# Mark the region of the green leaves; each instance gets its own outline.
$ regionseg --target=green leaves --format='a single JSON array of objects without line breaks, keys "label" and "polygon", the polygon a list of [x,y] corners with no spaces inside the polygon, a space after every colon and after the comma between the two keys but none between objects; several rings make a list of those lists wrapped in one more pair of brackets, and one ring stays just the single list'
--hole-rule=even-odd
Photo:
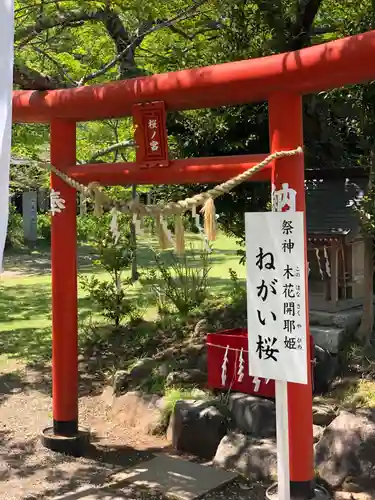
[{"label": "green leaves", "polygon": [[[361,231],[364,237],[368,237],[375,238],[375,176],[373,173],[372,175],[369,184],[367,192],[362,196],[356,198],[353,202],[352,207],[359,217],[361,226]],[[373,162],[375,159],[375,153],[373,153]]]},{"label": "green leaves", "polygon": [[[42,0],[15,0],[16,52],[15,88],[26,86],[38,89],[79,86],[88,83],[98,83],[243,59],[260,57],[367,31],[375,26],[373,0],[356,1],[314,0],[295,2],[288,0],[207,0],[203,1],[175,0],[164,2],[157,0],[75,0],[46,1]],[[340,89],[304,98],[304,121],[307,167],[316,170],[322,167],[343,168],[367,163],[372,142],[375,120],[374,104],[375,98],[374,85],[357,85],[347,89]],[[261,104],[168,114],[168,123],[171,157],[179,157],[247,154],[269,151],[267,105]],[[79,162],[104,161],[135,161],[135,149],[120,146],[133,138],[131,119],[78,124],[77,155]],[[264,208],[270,190],[247,184],[217,202],[220,221],[226,230],[240,237],[243,232],[243,210]],[[24,158],[48,158],[48,127],[17,124],[14,128],[13,155]],[[17,168],[13,174],[13,187],[47,182],[48,177],[35,169]],[[167,199],[191,193],[204,187],[190,186],[176,188],[164,187],[152,189],[159,196]]]},{"label": "green leaves", "polygon": [[106,279],[100,279],[96,276],[81,276],[81,282],[83,289],[87,291],[92,299],[100,309],[101,313],[118,327],[123,319],[131,314],[136,308],[134,301],[130,300],[127,291],[132,284],[131,278],[124,278],[124,272],[128,270],[134,257],[134,250],[131,237],[129,230],[129,221],[127,217],[121,214],[118,215],[118,221],[119,237],[115,240],[110,229],[110,225],[111,215],[107,213],[101,217],[96,219],[96,224],[90,224],[88,237],[90,238],[94,247],[94,252],[97,257],[93,264],[100,270],[104,270],[107,274]]},{"label": "green leaves", "polygon": [[169,305],[173,305],[179,313],[185,316],[195,308],[201,305],[208,296],[208,278],[210,270],[210,262],[208,253],[204,250],[198,252],[192,248],[189,253],[182,256],[178,256],[173,252],[167,252],[163,254],[154,253],[156,269],[151,269],[146,278],[146,283],[150,285],[152,291],[160,314],[166,314],[169,310]]}]

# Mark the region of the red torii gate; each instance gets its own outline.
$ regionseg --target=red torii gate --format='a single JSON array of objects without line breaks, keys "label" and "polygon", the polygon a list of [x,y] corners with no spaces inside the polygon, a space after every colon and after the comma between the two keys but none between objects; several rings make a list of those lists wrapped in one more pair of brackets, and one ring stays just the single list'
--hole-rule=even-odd
[{"label": "red torii gate", "polygon": [[[171,161],[167,168],[140,169],[136,163],[76,165],[76,122],[130,116],[135,104],[164,100],[167,111],[205,108],[267,100],[269,107],[270,151],[293,149],[303,144],[302,109],[301,95],[375,79],[375,30],[364,34],[293,52],[262,58],[181,71],[96,86],[40,92],[34,91],[15,91],[13,95],[13,121],[19,123],[51,123],[51,164],[85,185],[95,180],[104,185],[127,184],[162,184],[224,181],[248,169],[263,159],[267,155],[248,155],[232,157],[203,158]],[[61,444],[79,440],[78,419],[77,305],[76,230],[76,191],[52,174],[51,185],[66,201],[66,209],[57,217],[52,217],[52,265],[53,429],[50,438]],[[313,477],[312,392],[309,372],[309,385],[288,384],[290,474],[292,498],[313,498]],[[273,165],[260,171],[252,180],[270,180],[278,190],[284,182],[297,191],[297,211],[305,211],[303,155],[276,160]],[[307,352],[308,363],[311,355]]]}]

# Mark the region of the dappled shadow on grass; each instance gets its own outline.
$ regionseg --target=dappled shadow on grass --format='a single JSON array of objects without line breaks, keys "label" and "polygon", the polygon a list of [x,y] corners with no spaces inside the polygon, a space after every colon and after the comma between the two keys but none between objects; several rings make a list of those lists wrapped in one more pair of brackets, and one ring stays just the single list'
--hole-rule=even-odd
[{"label": "dappled shadow on grass", "polygon": [[[229,278],[212,277],[208,279],[208,288],[209,294],[215,298],[219,298],[221,296],[224,298],[228,296],[228,294],[233,288],[233,281]],[[239,280],[239,283],[243,285],[245,291],[246,284],[244,280]]]},{"label": "dappled shadow on grass", "polygon": [[337,378],[333,383],[331,389],[326,398],[330,402],[343,408],[350,410],[358,408],[375,408],[375,382],[373,378],[369,378],[365,375],[360,375],[355,372],[351,373],[347,373],[344,377]]},{"label": "dappled shadow on grass", "polygon": [[[137,284],[127,289],[128,296],[137,303],[151,321],[142,321],[126,325],[117,330],[107,324],[88,328],[83,325],[92,317],[95,306],[89,297],[85,296],[79,299],[80,342],[82,356],[80,366],[83,381],[81,389],[85,393],[96,392],[98,385],[103,382],[102,373],[125,367],[127,362],[143,356],[151,356],[172,346],[178,346],[178,342],[192,331],[197,321],[203,317],[210,316],[212,307],[206,306],[199,308],[186,318],[172,313],[160,322],[156,316],[155,297],[149,287]],[[28,363],[44,365],[51,361],[51,293],[50,276],[43,277],[9,280],[0,290],[0,323],[3,323],[3,331],[0,335],[0,352],[7,356],[22,359]],[[235,250],[226,249],[211,253],[211,264],[223,263],[222,270],[214,276],[208,278],[208,293],[214,298],[227,297],[232,285],[231,279],[221,277],[228,276],[228,259],[231,255],[237,260]],[[153,252],[149,247],[140,245],[138,264],[151,267],[154,261]],[[91,248],[86,248],[87,255],[91,266]],[[199,265],[199,259],[191,258],[192,265]],[[94,322],[97,318],[104,321],[97,308],[98,316],[94,315]],[[221,312],[214,317],[218,322],[221,317]],[[168,261],[168,251],[163,255]]]},{"label": "dappled shadow on grass", "polygon": [[[33,247],[25,247],[18,249],[10,249],[5,252],[4,261],[4,267],[5,271],[16,271],[21,274],[30,275],[45,275],[50,273],[51,269],[51,252],[50,245],[41,240]],[[78,268],[84,272],[92,269],[92,261],[96,256],[92,246],[84,245],[80,245],[77,249],[77,260]]]},{"label": "dappled shadow on grass", "polygon": [[49,326],[45,328],[26,328],[2,332],[0,336],[0,352],[10,357],[20,358],[29,363],[35,363],[44,362],[51,359],[52,346],[51,343],[51,330]]},{"label": "dappled shadow on grass", "polygon": [[0,288],[0,322],[23,321],[32,320],[42,315],[47,320],[46,316],[51,310],[51,294],[50,287],[45,284],[30,284],[14,283],[14,285]]},{"label": "dappled shadow on grass", "polygon": [[[79,339],[82,354],[81,363],[81,370],[84,377],[84,386],[87,392],[96,391],[98,384],[103,382],[102,374],[106,371],[111,371],[139,357],[151,355],[175,345],[193,330],[196,322],[203,318],[208,319],[210,327],[214,329],[226,326],[240,326],[241,317],[231,314],[225,304],[232,284],[230,279],[213,278],[209,281],[209,291],[217,303],[209,301],[203,306],[184,318],[177,313],[171,313],[161,320],[155,316],[149,321],[132,322],[116,330],[108,323],[103,325],[91,324],[87,320],[92,318],[93,305],[89,297],[80,298],[79,303],[80,330]],[[51,339],[50,306],[49,285],[21,285],[3,288],[0,292],[0,320],[4,325],[4,329],[0,335],[0,352],[9,357],[23,360],[30,364],[38,363],[42,365],[50,362],[52,349]],[[143,288],[139,287],[132,290],[132,299],[139,302],[141,297],[149,311],[154,299],[153,295]],[[226,301],[220,298],[226,296]]]},{"label": "dappled shadow on grass", "polygon": [[[20,322],[34,320],[36,321],[40,319],[45,320],[51,319],[52,305],[52,296],[51,287],[49,282],[44,283],[24,282],[17,280],[7,284],[5,287],[0,287],[0,323],[13,322]],[[79,297],[78,305],[81,319],[89,315],[91,308],[91,302],[90,297]]]},{"label": "dappled shadow on grass", "polygon": [[[0,303],[0,321],[5,324],[9,321],[14,321],[14,327],[7,330],[3,330],[0,334],[0,353],[10,357],[19,358],[24,360],[29,363],[42,363],[50,360],[52,352],[52,337],[51,326],[38,326],[38,317],[42,319],[42,325],[51,318],[49,311],[49,298],[32,288],[29,292],[29,295],[21,300],[17,304],[9,297],[4,301]],[[84,320],[92,314],[90,299],[87,297],[79,300],[80,310],[80,320]],[[33,320],[36,316],[35,326],[24,326],[29,320]],[[10,314],[6,315],[4,311],[9,308]],[[0,301],[3,296],[0,292]]]},{"label": "dappled shadow on grass", "polygon": [[[21,274],[30,275],[46,275],[50,273],[51,269],[51,251],[49,243],[39,239],[38,242],[33,246],[16,249],[10,249],[5,252],[4,265],[6,271],[15,271]],[[235,242],[229,238],[223,237],[221,234],[213,244],[212,252],[210,258],[211,265],[230,264],[227,260],[234,261],[238,260],[237,251],[238,247]],[[160,252],[160,247],[154,236],[148,235],[147,240],[140,238],[137,245],[137,262],[140,267],[152,267],[155,263],[155,252]],[[97,257],[95,249],[92,245],[79,243],[77,250],[78,268],[80,272],[91,272],[93,269],[93,262]],[[187,256],[199,252],[202,247],[202,239],[196,235],[186,234],[186,252]],[[168,255],[170,251],[162,252],[165,256],[166,262],[171,259]],[[223,248],[223,243],[228,245],[231,248]],[[191,265],[197,265],[193,261]]]}]

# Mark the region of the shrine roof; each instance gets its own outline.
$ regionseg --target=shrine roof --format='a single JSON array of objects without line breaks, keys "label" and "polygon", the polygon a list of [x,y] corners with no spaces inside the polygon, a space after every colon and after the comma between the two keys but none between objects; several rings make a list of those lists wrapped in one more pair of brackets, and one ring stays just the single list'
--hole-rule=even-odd
[{"label": "shrine roof", "polygon": [[340,179],[335,179],[315,181],[310,181],[306,188],[306,208],[307,230],[308,236],[345,237],[349,240],[356,238],[360,231],[359,219],[352,206],[355,199],[363,195],[366,190],[367,182],[367,178],[356,178],[348,179],[342,178]]}]

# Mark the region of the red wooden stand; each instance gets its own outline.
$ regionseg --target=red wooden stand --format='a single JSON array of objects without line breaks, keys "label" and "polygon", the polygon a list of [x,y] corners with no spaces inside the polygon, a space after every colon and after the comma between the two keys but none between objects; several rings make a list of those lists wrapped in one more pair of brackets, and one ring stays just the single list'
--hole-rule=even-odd
[{"label": "red wooden stand", "polygon": [[[206,339],[207,351],[208,388],[235,391],[266,398],[275,398],[275,382],[272,380],[267,380],[249,375],[248,358],[248,333],[246,328],[237,328],[208,334]],[[224,385],[222,378],[222,365],[227,348],[228,361],[226,365],[226,375]],[[243,360],[243,377],[239,376],[239,370],[241,351]],[[314,342],[312,337],[310,337],[310,352],[314,353]],[[311,379],[313,376],[313,363],[310,359],[311,369]]]},{"label": "red wooden stand", "polygon": [[[275,381],[255,378],[249,375],[248,360],[248,340],[247,329],[233,329],[207,334],[207,351],[208,387],[225,390],[231,390],[268,398],[274,398],[275,394]],[[228,362],[226,368],[226,380],[224,384],[222,382],[222,365],[227,347],[229,348],[227,353],[228,357]],[[242,351],[244,364],[243,377],[239,376],[239,367],[241,351]]]}]

